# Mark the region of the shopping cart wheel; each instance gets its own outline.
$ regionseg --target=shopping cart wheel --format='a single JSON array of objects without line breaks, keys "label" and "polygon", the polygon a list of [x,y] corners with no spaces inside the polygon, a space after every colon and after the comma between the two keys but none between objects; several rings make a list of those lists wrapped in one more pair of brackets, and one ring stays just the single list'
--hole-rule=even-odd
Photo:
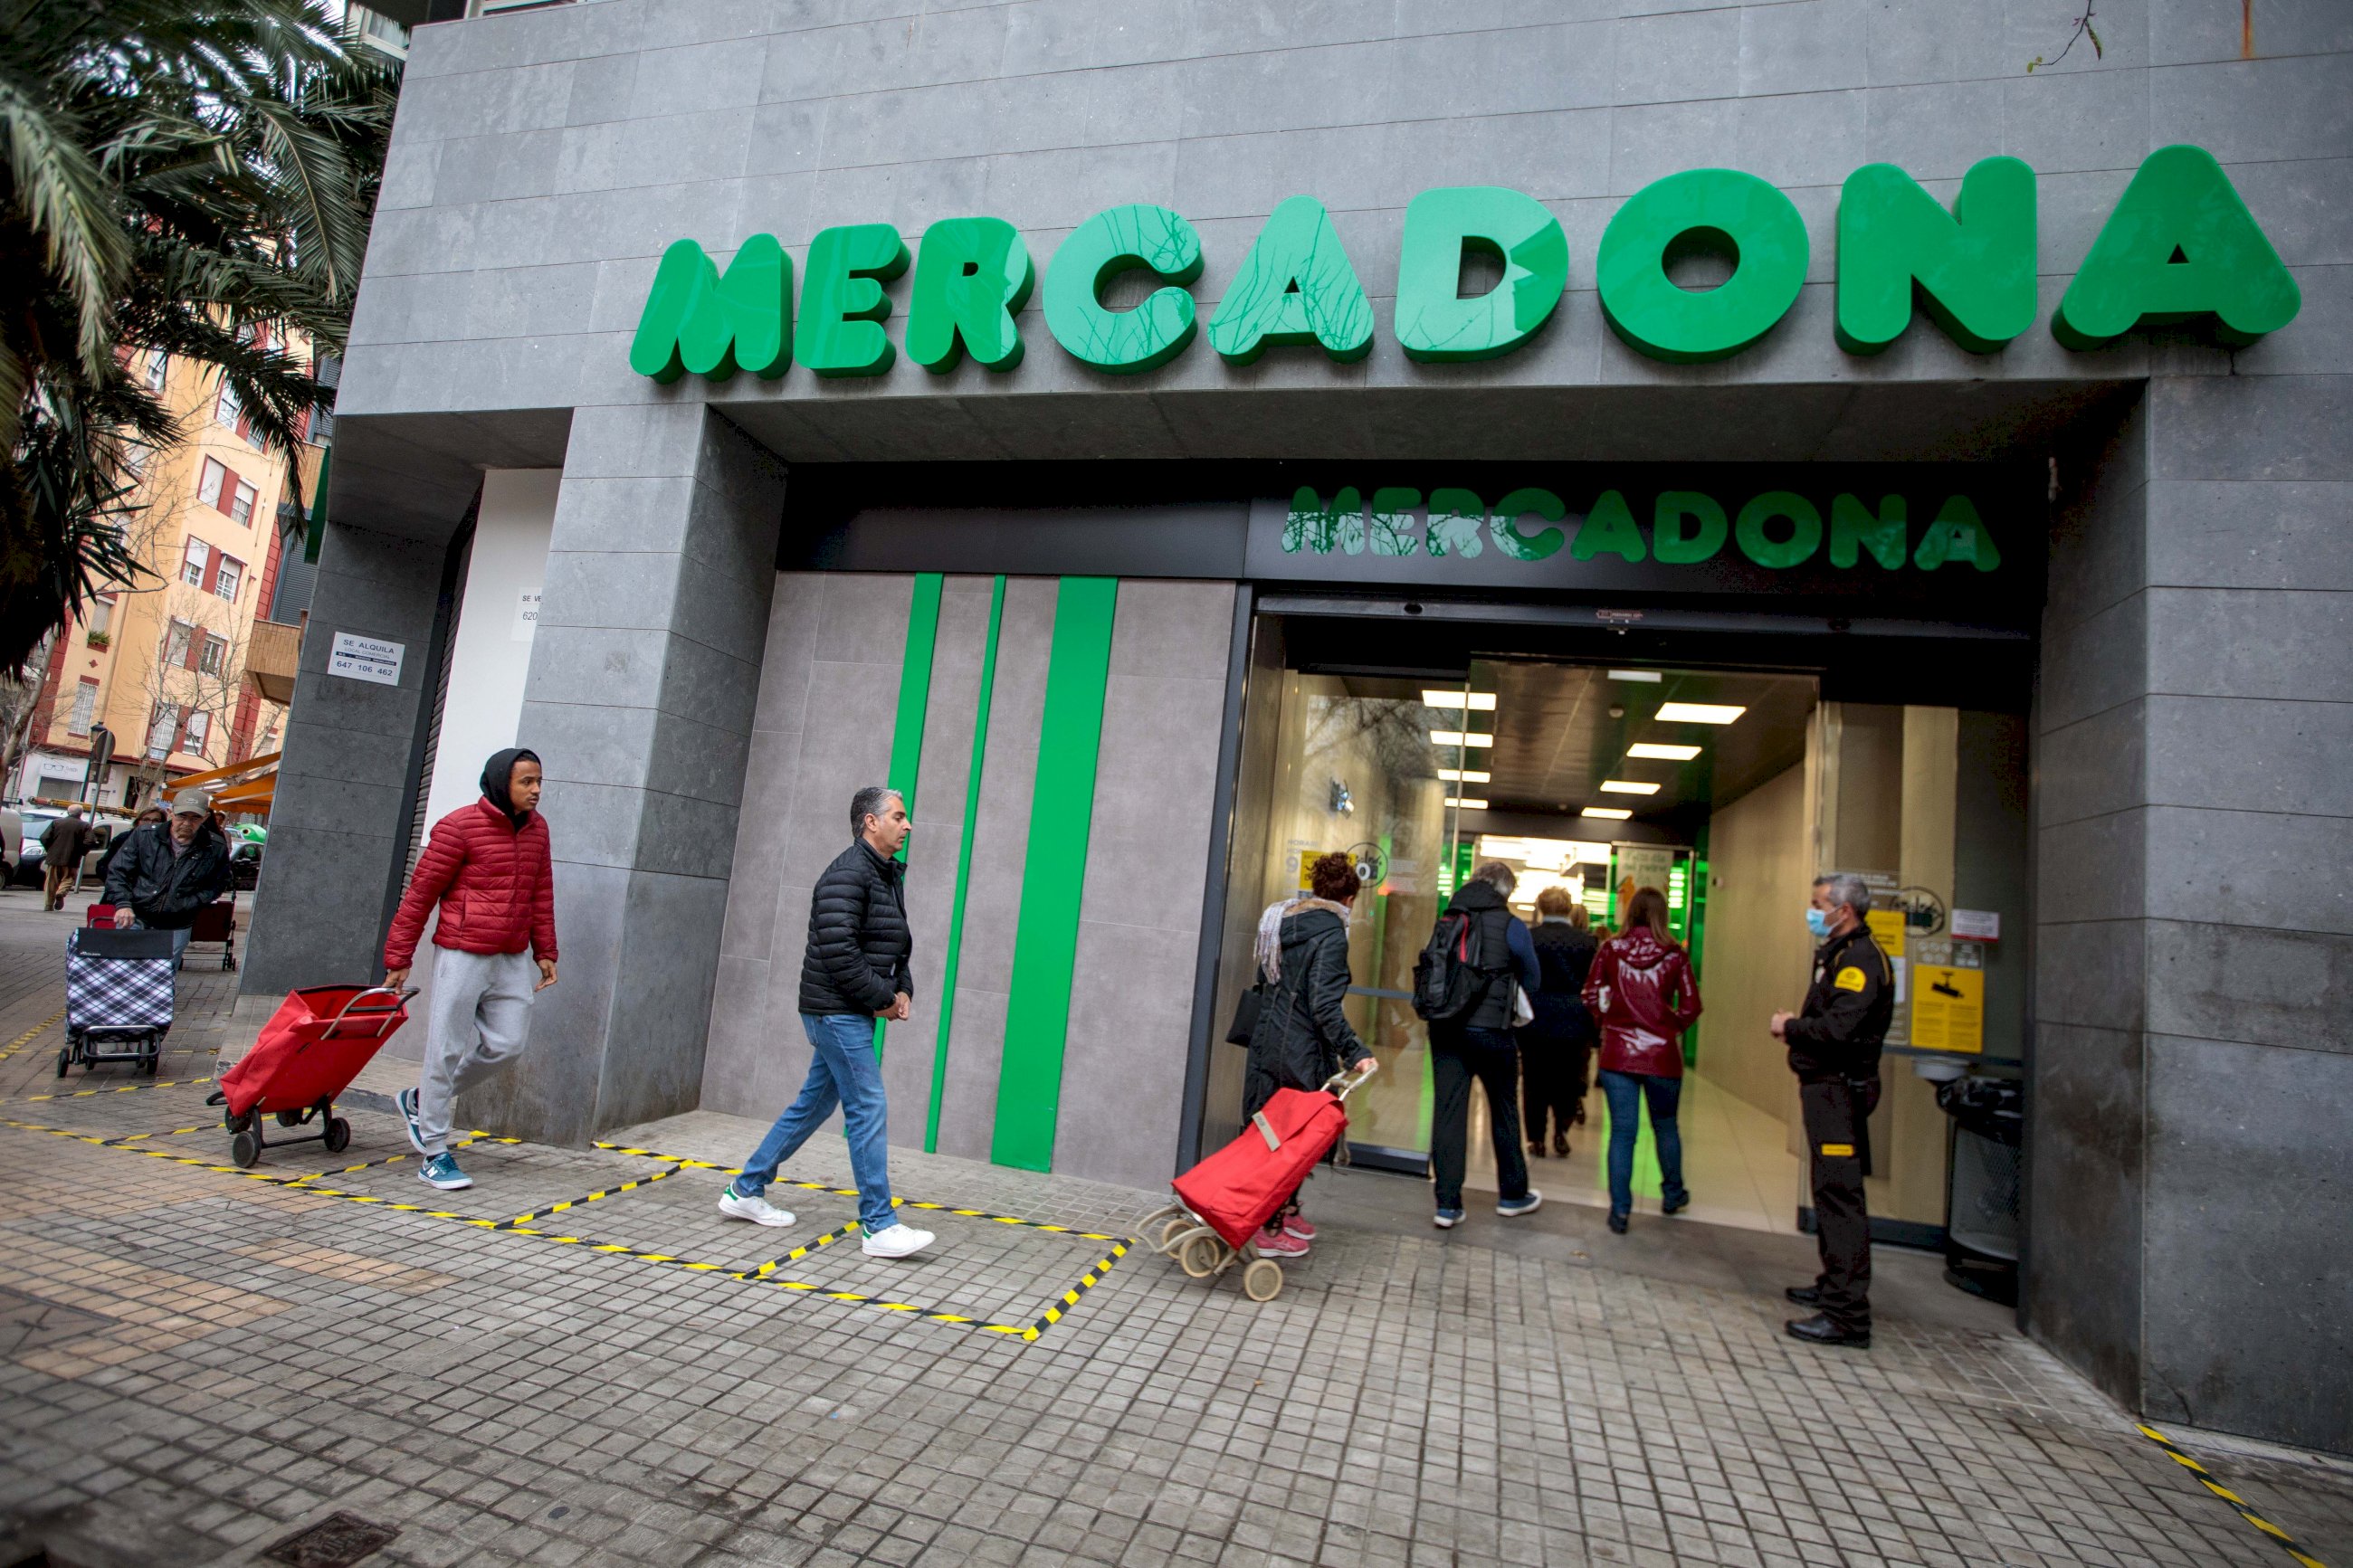
[{"label": "shopping cart wheel", "polygon": [[1155,1243],[1155,1250],[1173,1257],[1173,1246],[1183,1234],[1196,1227],[1196,1222],[1188,1215],[1179,1215],[1167,1220],[1157,1232]]},{"label": "shopping cart wheel", "polygon": [[1214,1233],[1204,1228],[1185,1240],[1176,1257],[1180,1268],[1189,1278],[1205,1278],[1215,1272],[1222,1261],[1223,1243]]},{"label": "shopping cart wheel", "polygon": [[261,1144],[258,1131],[248,1127],[236,1131],[231,1142],[231,1153],[234,1163],[240,1168],[249,1168],[258,1163]]},{"label": "shopping cart wheel", "polygon": [[66,1077],[72,1059],[71,1046],[61,1046],[57,1053],[56,1067],[56,1077],[59,1079]]},{"label": "shopping cart wheel", "polygon": [[285,1128],[293,1128],[301,1125],[304,1119],[304,1111],[301,1110],[281,1110],[274,1113],[277,1124]]},{"label": "shopping cart wheel", "polygon": [[340,1153],[348,1146],[350,1136],[350,1126],[347,1121],[340,1117],[331,1117],[326,1124],[323,1141],[326,1151],[331,1153]]},{"label": "shopping cart wheel", "polygon": [[140,1068],[149,1078],[153,1079],[159,1077],[160,1070],[162,1049],[159,1042],[149,1053]]},{"label": "shopping cart wheel", "polygon": [[1273,1259],[1261,1258],[1250,1263],[1243,1272],[1242,1286],[1246,1295],[1250,1300],[1261,1302],[1272,1300],[1281,1292],[1284,1280],[1281,1264]]}]

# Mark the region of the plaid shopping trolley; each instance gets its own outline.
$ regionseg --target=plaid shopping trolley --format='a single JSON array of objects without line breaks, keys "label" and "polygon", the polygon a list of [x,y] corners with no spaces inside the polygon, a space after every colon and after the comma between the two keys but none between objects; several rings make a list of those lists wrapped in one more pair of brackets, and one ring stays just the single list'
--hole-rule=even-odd
[{"label": "plaid shopping trolley", "polygon": [[173,935],[168,931],[121,930],[85,927],[69,934],[67,963],[67,1043],[58,1051],[57,1074],[61,1078],[73,1066],[129,1061],[153,1077],[159,1068],[163,1042],[174,1020]]}]

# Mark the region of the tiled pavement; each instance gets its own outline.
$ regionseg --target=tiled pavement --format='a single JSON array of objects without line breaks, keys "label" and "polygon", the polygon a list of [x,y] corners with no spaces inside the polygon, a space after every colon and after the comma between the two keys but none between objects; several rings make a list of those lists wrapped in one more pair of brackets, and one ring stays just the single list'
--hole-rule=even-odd
[{"label": "tiled pavement", "polygon": [[[714,1171],[637,1154],[480,1143],[464,1153],[480,1184],[444,1200],[415,1182],[392,1119],[360,1110],[351,1151],[270,1153],[255,1179],[214,1169],[225,1146],[195,1084],[111,1092],[127,1070],[93,1075],[110,1092],[51,1100],[55,1025],[0,1060],[0,1117],[71,1135],[0,1126],[0,1562],[232,1563],[339,1510],[400,1531],[372,1563],[1198,1563],[2259,1564],[2292,1562],[2053,1360],[1991,1319],[1883,1308],[1873,1351],[1824,1355],[1780,1337],[1781,1304],[1758,1292],[1600,1266],[1572,1210],[1534,1230],[1334,1227],[1278,1300],[1260,1307],[1136,1249],[1037,1339],[909,1316],[900,1302],[1019,1328],[1108,1250],[1081,1236],[932,1210],[938,1257],[890,1268],[861,1258],[851,1236],[762,1274],[758,1266],[841,1227],[853,1207],[839,1192],[777,1188],[804,1223],[781,1234],[717,1220]],[[2181,1431],[2182,1446],[2319,1561],[2353,1565],[2353,1468]],[[899,1161],[902,1195],[1122,1236],[1149,1195],[951,1161]],[[0,894],[0,1050],[58,1009],[64,921],[22,892]],[[227,977],[189,974],[164,1080],[208,1076]],[[701,1114],[626,1132],[633,1146],[725,1164],[750,1129]],[[358,1199],[390,1198],[494,1223],[636,1179],[642,1184],[505,1229]],[[786,1172],[819,1189],[847,1184],[836,1140]],[[288,1185],[293,1176],[378,1159],[394,1162]]]}]

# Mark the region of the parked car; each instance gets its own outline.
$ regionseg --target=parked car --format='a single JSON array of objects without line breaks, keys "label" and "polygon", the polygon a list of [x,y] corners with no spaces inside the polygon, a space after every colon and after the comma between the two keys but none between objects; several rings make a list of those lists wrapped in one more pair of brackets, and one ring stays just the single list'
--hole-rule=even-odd
[{"label": "parked car", "polygon": [[0,807],[0,887],[13,885],[22,850],[23,823],[19,813],[13,808]]}]

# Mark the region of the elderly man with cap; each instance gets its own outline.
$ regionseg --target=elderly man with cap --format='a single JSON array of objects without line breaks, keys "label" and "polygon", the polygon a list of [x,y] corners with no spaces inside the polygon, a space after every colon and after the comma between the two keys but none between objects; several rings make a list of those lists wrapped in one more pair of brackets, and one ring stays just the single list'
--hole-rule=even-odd
[{"label": "elderly man with cap", "polygon": [[556,982],[556,952],[550,829],[536,808],[543,788],[542,761],[531,750],[509,749],[493,753],[482,773],[480,799],[436,822],[396,912],[384,951],[387,986],[405,985],[427,915],[438,905],[428,1031],[419,1085],[397,1097],[409,1141],[424,1158],[419,1179],[442,1191],[472,1185],[447,1149],[457,1094],[511,1065],[525,1047],[533,997]]},{"label": "elderly man with cap", "polygon": [[182,960],[199,910],[217,900],[231,883],[230,852],[227,838],[214,820],[210,795],[192,788],[170,797],[170,816],[163,821],[135,829],[107,864],[104,898],[115,907],[115,924],[172,931],[175,968]]}]

